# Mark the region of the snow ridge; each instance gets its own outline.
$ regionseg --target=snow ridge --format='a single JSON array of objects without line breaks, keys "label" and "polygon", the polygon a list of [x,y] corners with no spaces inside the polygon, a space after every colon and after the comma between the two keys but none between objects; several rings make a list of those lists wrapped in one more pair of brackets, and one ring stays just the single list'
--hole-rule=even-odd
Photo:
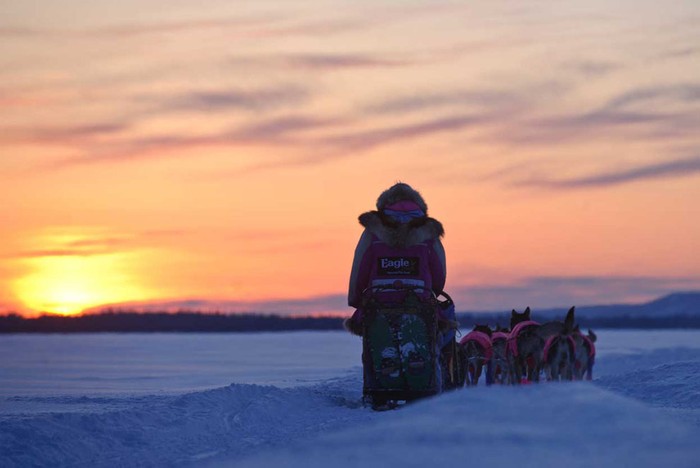
[{"label": "snow ridge", "polygon": [[[284,389],[271,386],[245,385],[234,384],[227,387],[173,397],[142,397],[122,400],[109,398],[90,399],[90,412],[80,411],[8,417],[0,419],[0,466],[54,465],[58,459],[62,465],[125,466],[185,465],[204,459],[224,455],[232,459],[289,443],[297,439],[313,437],[322,431],[337,429],[361,419],[371,419],[372,414],[356,410],[360,404],[356,397],[358,390],[356,382],[339,379],[320,386]],[[64,398],[60,401],[68,407],[87,403],[85,398]],[[107,407],[102,410],[93,406],[101,403]]]},{"label": "snow ridge", "polygon": [[280,452],[244,460],[240,463],[223,462],[220,466],[267,467],[272,466],[299,467],[327,467],[331,459],[336,466],[382,467],[387,466],[450,466],[464,462],[471,466],[540,468],[550,466],[585,467],[657,467],[661,466],[696,467],[700,452],[693,429],[636,401],[619,396],[585,382],[516,387],[469,388],[411,405],[366,425],[326,435],[312,441],[304,441]]}]

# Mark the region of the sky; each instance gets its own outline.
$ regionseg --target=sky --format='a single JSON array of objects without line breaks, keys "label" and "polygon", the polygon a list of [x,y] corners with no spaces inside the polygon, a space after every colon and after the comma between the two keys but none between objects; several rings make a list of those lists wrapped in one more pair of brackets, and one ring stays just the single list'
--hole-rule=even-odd
[{"label": "sky", "polygon": [[301,314],[350,313],[345,298],[354,248],[362,230],[356,216],[373,208],[378,194],[397,181],[409,183],[427,199],[429,214],[444,224],[448,275],[446,288],[461,310],[497,310],[645,301],[670,292],[700,289],[700,3],[691,1],[591,1],[583,2],[332,0],[296,1],[150,0],[107,2],[80,0],[2,1],[0,12],[0,312],[72,314],[106,305]]}]

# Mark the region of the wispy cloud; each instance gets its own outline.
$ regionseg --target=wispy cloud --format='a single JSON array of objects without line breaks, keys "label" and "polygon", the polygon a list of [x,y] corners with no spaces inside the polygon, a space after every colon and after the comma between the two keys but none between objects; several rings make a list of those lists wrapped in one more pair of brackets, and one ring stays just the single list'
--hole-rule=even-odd
[{"label": "wispy cloud", "polygon": [[482,89],[484,90],[457,91],[440,93],[427,93],[395,98],[367,107],[365,112],[381,114],[391,114],[418,111],[428,111],[443,108],[470,108],[487,109],[493,113],[495,108],[512,108],[522,105],[524,99],[522,95],[511,91]]},{"label": "wispy cloud", "polygon": [[29,38],[78,39],[82,40],[93,39],[113,40],[118,39],[140,39],[146,36],[170,34],[174,35],[204,31],[220,31],[229,37],[250,38],[278,38],[300,36],[326,36],[361,30],[376,24],[374,20],[329,17],[317,20],[298,20],[292,16],[268,15],[259,17],[204,18],[185,21],[139,22],[109,25],[96,28],[38,28],[19,25],[0,27],[0,37]]},{"label": "wispy cloud", "polygon": [[137,22],[126,24],[107,25],[97,28],[72,29],[64,28],[37,28],[22,26],[10,26],[0,27],[0,36],[13,37],[43,37],[75,39],[86,38],[124,38],[158,34],[176,34],[194,31],[218,29],[227,30],[233,28],[247,30],[274,27],[280,18],[254,18],[230,17],[228,18],[215,18],[181,21],[142,23]]},{"label": "wispy cloud", "polygon": [[[252,124],[241,130],[232,130],[208,137],[199,136],[190,138],[183,134],[145,137],[135,137],[128,135],[131,129],[155,116],[164,116],[176,112],[219,113],[238,111],[258,116],[262,113],[277,112],[283,109],[294,109],[306,106],[314,97],[313,92],[307,87],[290,84],[260,88],[245,89],[194,90],[166,96],[133,96],[124,100],[139,108],[125,111],[126,116],[103,117],[102,121],[89,124],[76,124],[34,125],[22,127],[6,127],[0,137],[0,143],[68,144],[96,156],[95,161],[102,159],[106,141],[112,153],[134,153],[156,147],[194,146],[220,140],[234,141],[241,138],[246,139],[245,133],[254,131],[261,133],[263,129]],[[311,125],[311,119],[277,117],[276,125],[280,128],[286,124],[288,133],[294,125],[299,131],[303,125]],[[270,134],[274,129],[267,127]],[[99,141],[99,146],[91,146]],[[84,158],[77,157],[76,162]],[[85,157],[85,163],[91,158]],[[316,118],[317,124],[322,119]]]},{"label": "wispy cloud", "polygon": [[[427,119],[412,123],[357,131],[341,128],[354,120],[340,117],[316,118],[305,116],[291,116],[269,119],[253,124],[208,135],[197,136],[175,135],[168,134],[113,142],[106,152],[97,147],[85,154],[54,160],[42,167],[48,170],[61,169],[88,164],[134,161],[146,158],[163,157],[168,152],[207,146],[287,145],[287,149],[294,148],[305,151],[307,155],[281,164],[261,164],[257,170],[276,168],[287,165],[314,165],[361,151],[366,151],[386,145],[441,133],[458,132],[483,122],[479,116],[460,115]],[[333,133],[306,135],[311,131],[332,129],[342,127]]]},{"label": "wispy cloud", "polygon": [[585,78],[599,78],[608,75],[612,72],[621,69],[621,64],[609,61],[593,60],[581,60],[579,61],[574,61],[568,62],[563,65],[565,69],[570,70],[579,75]]},{"label": "wispy cloud", "polygon": [[287,106],[299,105],[309,101],[313,94],[308,88],[294,85],[284,85],[280,86],[262,89],[243,89],[200,91],[194,91],[171,97],[160,98],[154,101],[157,111],[190,110],[204,112],[240,109],[238,110],[257,111],[276,109]]},{"label": "wispy cloud", "polygon": [[277,141],[283,143],[290,142],[292,138],[297,138],[301,134],[311,131],[319,130],[346,124],[350,123],[352,119],[330,117],[326,118],[316,117],[311,117],[307,115],[287,115],[253,123],[231,132],[231,136],[238,139],[238,141],[271,143]]},{"label": "wispy cloud", "polygon": [[428,53],[400,51],[382,52],[376,50],[371,52],[334,50],[328,51],[309,50],[283,53],[261,54],[254,56],[235,56],[226,61],[236,70],[251,68],[268,71],[272,70],[276,73],[287,71],[309,74],[309,78],[313,78],[318,73],[360,70],[364,71],[373,70],[384,71],[401,68],[422,66],[449,59],[453,55]]},{"label": "wispy cloud", "polygon": [[[470,112],[479,117],[480,123],[491,125],[478,137],[481,141],[500,144],[542,146],[600,137],[629,139],[632,134],[640,138],[656,139],[693,136],[700,127],[700,115],[697,108],[700,101],[700,86],[690,83],[633,89],[621,92],[593,109],[542,116],[542,101],[561,101],[579,89],[566,81],[540,83],[524,87],[488,88],[439,92],[427,92],[387,99],[374,105],[366,106],[362,111],[372,115],[403,115],[407,113],[423,113],[427,115],[450,109],[455,111]],[[618,65],[605,62],[577,62],[567,66],[575,68],[580,76],[603,74],[615,69]]]},{"label": "wispy cloud", "polygon": [[93,237],[76,240],[61,242],[52,242],[54,245],[46,249],[38,249],[21,251],[11,257],[18,259],[27,259],[49,257],[62,257],[73,256],[84,257],[109,254],[120,252],[133,248],[132,244],[133,240],[125,237]]},{"label": "wispy cloud", "polygon": [[35,126],[30,128],[6,128],[4,135],[0,136],[0,142],[11,143],[25,142],[47,144],[81,144],[102,137],[109,137],[129,130],[131,126],[128,122],[117,120],[119,121],[97,123],[85,125],[62,126],[48,127]]},{"label": "wispy cloud", "polygon": [[375,129],[353,132],[349,132],[323,138],[318,142],[341,153],[362,150],[367,150],[399,141],[405,141],[440,133],[460,131],[483,122],[482,118],[477,115],[458,115],[447,117],[438,117],[417,122]]},{"label": "wispy cloud", "polygon": [[631,136],[650,139],[695,136],[700,125],[700,115],[697,108],[700,101],[700,86],[693,84],[678,84],[680,85],[643,88],[626,91],[614,96],[594,109],[580,112],[522,119],[507,124],[490,137],[501,142],[516,145],[527,144],[531,145],[558,144],[573,141],[587,140],[593,137],[600,140],[601,136],[628,140]]},{"label": "wispy cloud", "polygon": [[669,128],[679,127],[684,128],[700,125],[700,120],[694,107],[700,100],[700,85],[677,85],[631,90],[614,97],[598,109],[577,117],[558,119],[559,125],[564,127],[568,126],[580,129],[598,129],[602,127],[621,126],[632,126],[636,124],[653,124],[654,128]]},{"label": "wispy cloud", "polygon": [[418,122],[375,129],[370,129],[357,131],[345,130],[329,136],[322,136],[309,138],[295,142],[300,146],[308,149],[304,156],[278,161],[257,164],[236,173],[241,174],[256,171],[294,167],[311,166],[329,162],[339,158],[344,158],[394,143],[408,141],[414,139],[427,137],[434,134],[458,132],[479,124],[482,120],[477,116],[465,115],[422,120]]},{"label": "wispy cloud", "polygon": [[243,142],[222,137],[223,135],[197,136],[160,135],[114,142],[105,148],[101,147],[81,148],[80,154],[52,159],[40,164],[37,169],[45,171],[62,170],[89,165],[134,162],[148,159],[165,158],[170,157],[173,151],[181,151],[208,146],[232,145]]},{"label": "wispy cloud", "polygon": [[408,113],[421,114],[433,116],[448,112],[469,113],[478,117],[483,124],[494,124],[505,129],[504,133],[510,133],[511,128],[515,128],[538,111],[538,107],[544,101],[555,101],[563,98],[573,92],[573,86],[564,81],[554,80],[547,80],[542,82],[525,85],[515,83],[509,86],[475,86],[468,89],[461,88],[436,92],[432,90],[417,90],[413,94],[387,98],[377,103],[364,106],[361,110],[362,114],[384,116],[402,116]]},{"label": "wispy cloud", "polygon": [[167,230],[158,230],[138,232],[127,235],[90,235],[80,234],[80,229],[71,235],[74,239],[50,236],[36,240],[43,244],[42,247],[19,251],[4,259],[23,260],[48,257],[85,257],[123,253],[150,246],[162,245],[165,241],[188,234],[187,231]]},{"label": "wispy cloud", "polygon": [[312,12],[297,8],[281,9],[280,13],[265,13],[248,15],[205,17],[181,21],[167,20],[154,22],[138,21],[108,24],[98,27],[57,28],[35,27],[19,24],[0,25],[0,37],[20,38],[89,39],[104,39],[108,40],[133,38],[140,39],[146,36],[170,34],[177,35],[202,31],[220,31],[230,37],[258,39],[265,38],[306,37],[322,37],[357,32],[372,28],[385,27],[390,24],[433,16],[442,16],[461,11],[469,14],[470,8],[451,2],[433,2],[429,5],[385,5],[355,8],[335,8],[331,10],[315,8]]},{"label": "wispy cloud", "polygon": [[691,46],[689,47],[682,47],[671,49],[659,54],[658,58],[667,59],[675,59],[680,58],[684,59],[696,55],[700,54],[700,47],[695,47]]},{"label": "wispy cloud", "polygon": [[[288,149],[301,148],[313,146],[314,137],[308,136],[308,133],[344,125],[349,120],[341,118],[332,118],[310,117],[306,115],[286,115],[272,118],[215,133],[200,135],[165,134],[135,138],[123,138],[115,139],[108,145],[90,145],[79,154],[62,158],[56,158],[42,165],[41,170],[60,170],[87,165],[120,162],[135,162],[141,160],[167,157],[174,152],[190,150],[196,148],[207,147],[284,146]],[[277,164],[272,164],[269,168],[276,168]]]},{"label": "wispy cloud", "polygon": [[643,88],[629,91],[613,98],[598,112],[603,112],[610,109],[618,109],[635,105],[653,103],[662,100],[667,103],[677,103],[686,104],[700,101],[700,85],[694,84],[680,84],[672,86],[663,86]]},{"label": "wispy cloud", "polygon": [[95,248],[91,249],[76,249],[64,248],[62,249],[32,250],[19,252],[17,255],[10,257],[14,259],[26,259],[50,257],[71,257],[76,256],[81,257],[85,257],[97,255],[103,255],[113,253],[113,250],[109,249],[99,249]]},{"label": "wispy cloud", "polygon": [[346,130],[331,135],[308,138],[296,143],[309,150],[302,156],[268,163],[261,163],[250,167],[238,174],[255,171],[294,167],[312,166],[355,155],[361,152],[373,150],[388,145],[428,137],[435,134],[459,132],[476,126],[483,122],[479,116],[461,115],[462,116],[440,117],[412,123],[358,131]]},{"label": "wispy cloud", "polygon": [[581,177],[564,179],[548,178],[534,178],[517,181],[512,185],[524,187],[534,187],[550,189],[563,189],[601,188],[648,180],[675,178],[694,176],[700,173],[700,155],[685,159],[679,159],[614,171],[608,171]]},{"label": "wispy cloud", "polygon": [[185,32],[201,30],[228,30],[232,28],[255,29],[262,27],[268,27],[276,22],[278,18],[259,18],[237,17],[231,17],[227,18],[213,18],[194,20],[153,23],[137,23],[109,26],[98,29],[91,29],[78,32],[80,34],[91,36],[116,37],[130,37],[168,33],[177,34]]},{"label": "wispy cloud", "polygon": [[400,59],[394,58],[386,58],[364,54],[346,54],[298,54],[281,57],[277,59],[281,64],[290,67],[304,69],[312,71],[317,70],[327,70],[357,68],[376,68],[397,67],[417,64],[415,60]]},{"label": "wispy cloud", "polygon": [[233,57],[229,62],[233,67],[252,66],[265,69],[276,69],[312,73],[354,70],[387,69],[424,65],[436,61],[436,57],[425,57],[421,54],[409,53],[384,53],[342,52],[299,52],[286,54],[264,55],[253,57]]}]

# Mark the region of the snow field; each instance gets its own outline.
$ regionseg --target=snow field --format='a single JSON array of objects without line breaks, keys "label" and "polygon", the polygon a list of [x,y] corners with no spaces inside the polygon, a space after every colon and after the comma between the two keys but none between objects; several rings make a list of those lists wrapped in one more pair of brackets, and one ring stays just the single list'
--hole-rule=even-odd
[{"label": "snow field", "polygon": [[697,467],[700,451],[696,446],[700,424],[700,332],[600,331],[594,382],[556,383],[511,387],[467,388],[404,406],[397,411],[377,413],[361,406],[360,339],[340,333],[299,333],[234,335],[100,335],[35,337],[28,336],[0,337],[0,357],[11,349],[18,359],[0,361],[0,466],[331,466],[335,468],[377,466],[425,467],[467,463],[471,466],[582,466]]}]

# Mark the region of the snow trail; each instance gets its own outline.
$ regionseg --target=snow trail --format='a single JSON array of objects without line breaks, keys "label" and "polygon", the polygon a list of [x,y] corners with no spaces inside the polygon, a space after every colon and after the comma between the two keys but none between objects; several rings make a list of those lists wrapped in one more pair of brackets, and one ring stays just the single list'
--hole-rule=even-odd
[{"label": "snow trail", "polygon": [[450,466],[461,463],[471,466],[512,468],[512,466],[539,468],[549,466],[586,467],[617,467],[624,466],[647,467],[696,467],[700,452],[693,429],[639,402],[619,396],[585,382],[517,387],[485,388],[471,388],[410,405],[379,420],[293,445],[279,452],[242,460],[236,463],[230,460],[213,466],[252,467],[284,466],[289,467],[328,467],[330,459],[335,467],[371,467],[398,466],[405,467]]}]

